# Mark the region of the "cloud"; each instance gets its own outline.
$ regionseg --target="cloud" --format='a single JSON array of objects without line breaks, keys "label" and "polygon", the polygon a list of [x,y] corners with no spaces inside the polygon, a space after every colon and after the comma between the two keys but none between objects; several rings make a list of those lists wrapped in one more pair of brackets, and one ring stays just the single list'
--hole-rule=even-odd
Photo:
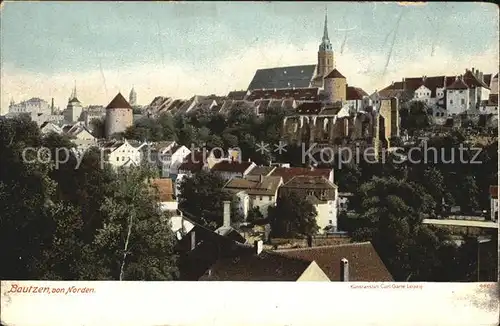
[{"label": "cloud", "polygon": [[[234,89],[246,89],[257,69],[289,65],[312,64],[316,62],[317,43],[313,43],[296,46],[288,44],[264,43],[235,53],[212,66],[173,64],[156,65],[144,64],[131,67],[126,67],[121,70],[94,70],[75,74],[69,73],[50,75],[26,72],[7,66],[2,67],[1,84],[1,111],[6,114],[11,97],[17,102],[38,96],[49,101],[53,97],[56,105],[64,109],[76,79],[79,98],[84,105],[95,104],[107,105],[119,90],[127,97],[133,85],[138,93],[138,103],[149,104],[155,96],[163,95],[178,98],[189,98],[196,94],[204,95],[213,94],[223,95]],[[416,77],[424,75],[453,75],[463,73],[466,68],[474,67],[486,73],[497,73],[498,48],[494,47],[471,57],[455,53],[436,47],[432,56],[430,49],[415,47],[418,51],[407,50],[406,53],[394,53],[389,64],[386,74],[382,75],[387,53],[370,53],[356,52],[348,46],[342,55],[335,53],[336,66],[347,79],[348,84],[363,88],[370,93],[404,77]]]}]

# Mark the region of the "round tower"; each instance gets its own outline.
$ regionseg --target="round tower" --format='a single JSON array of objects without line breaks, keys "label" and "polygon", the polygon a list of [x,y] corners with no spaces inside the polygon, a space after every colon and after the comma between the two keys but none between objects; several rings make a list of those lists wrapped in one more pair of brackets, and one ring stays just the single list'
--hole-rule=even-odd
[{"label": "round tower", "polygon": [[343,105],[346,101],[346,94],[347,86],[346,79],[337,69],[333,69],[324,79],[325,86],[324,90],[327,98],[327,102],[332,103],[341,102]]},{"label": "round tower", "polygon": [[133,125],[133,109],[121,93],[118,93],[114,99],[110,102],[106,108],[105,129],[105,134],[106,138],[109,138],[115,134],[124,132],[127,128]]}]

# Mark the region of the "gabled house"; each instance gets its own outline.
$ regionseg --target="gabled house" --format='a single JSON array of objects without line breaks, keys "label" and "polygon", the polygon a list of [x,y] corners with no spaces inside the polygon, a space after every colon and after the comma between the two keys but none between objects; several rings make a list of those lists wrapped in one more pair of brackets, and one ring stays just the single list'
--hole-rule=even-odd
[{"label": "gabled house", "polygon": [[[328,277],[332,281],[371,282],[393,282],[394,280],[392,276],[380,258],[373,246],[370,242],[364,242],[362,243],[353,243],[330,246],[310,247],[306,248],[277,250],[276,252],[287,257],[304,260],[311,262],[316,262],[319,267]],[[348,266],[341,266],[346,263]],[[345,274],[347,269],[348,275]]]},{"label": "gabled house", "polygon": [[235,178],[242,178],[246,176],[256,165],[255,163],[251,162],[242,162],[234,160],[230,161],[226,159],[215,164],[210,170],[219,174],[220,174],[223,179],[228,180]]},{"label": "gabled house", "polygon": [[158,192],[160,202],[159,203],[162,211],[175,211],[178,209],[178,205],[177,201],[174,196],[174,185],[171,179],[165,178],[160,179],[153,179],[151,182],[152,187],[156,188]]},{"label": "gabled house", "polygon": [[178,167],[182,164],[185,157],[192,152],[185,146],[176,144],[175,141],[165,141],[152,144],[143,148],[143,161],[149,165],[155,166],[159,169],[161,178],[175,178],[178,173]]},{"label": "gabled house", "polygon": [[56,133],[57,134],[62,134],[63,131],[62,128],[55,124],[51,122],[45,122],[40,126],[40,130],[42,134],[48,134],[52,132]]},{"label": "gabled house", "polygon": [[102,149],[104,153],[105,160],[114,167],[122,167],[139,166],[141,161],[141,153],[139,147],[136,147],[130,144],[126,139],[122,141],[111,141],[103,144]]},{"label": "gabled house", "polygon": [[268,208],[275,205],[277,199],[279,186],[280,187],[283,183],[282,177],[278,176],[248,175],[243,178],[234,178],[228,181],[224,187],[224,189],[236,194],[239,201],[239,209],[246,220],[249,210],[254,207],[258,207],[264,218],[268,216]]},{"label": "gabled house", "polygon": [[206,273],[198,280],[203,281],[287,281],[291,282],[302,281],[330,281],[328,277],[316,262],[298,258],[289,257],[277,252],[262,250],[262,241],[257,241],[252,248],[251,246],[242,247],[239,253],[229,257],[225,257],[220,259],[208,269]]},{"label": "gabled house", "polygon": [[288,197],[291,192],[295,193],[308,200],[313,204],[317,211],[316,221],[322,233],[326,228],[330,229],[337,230],[338,187],[323,176],[295,176],[280,187],[278,194],[279,197]]}]

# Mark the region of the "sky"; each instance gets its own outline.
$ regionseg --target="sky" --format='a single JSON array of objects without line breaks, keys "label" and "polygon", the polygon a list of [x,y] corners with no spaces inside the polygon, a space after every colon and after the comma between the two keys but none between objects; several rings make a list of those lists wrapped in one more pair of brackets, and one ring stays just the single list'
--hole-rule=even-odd
[{"label": "sky", "polygon": [[328,12],[328,28],[335,55],[336,67],[347,79],[347,83],[371,93],[405,77],[459,74],[473,67],[490,74],[498,72],[499,20],[498,6],[490,3],[444,2],[405,6],[398,3],[342,2],[83,2],[2,2],[0,14],[1,112],[6,113],[11,98],[16,102],[36,97],[55,101],[56,106],[65,107],[75,83],[80,101],[85,105],[100,104],[106,106],[119,91],[127,97],[132,87],[136,90],[139,104],[148,105],[155,96],[168,96],[176,98],[189,98],[194,95],[225,94],[232,90],[246,89],[257,69],[292,65],[315,64],[323,30],[325,10]]}]

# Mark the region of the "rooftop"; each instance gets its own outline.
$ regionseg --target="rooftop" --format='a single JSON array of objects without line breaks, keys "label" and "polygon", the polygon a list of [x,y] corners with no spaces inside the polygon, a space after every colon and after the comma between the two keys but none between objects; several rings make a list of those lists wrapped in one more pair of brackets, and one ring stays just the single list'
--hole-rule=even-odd
[{"label": "rooftop", "polygon": [[307,168],[294,167],[286,168],[282,167],[278,167],[270,174],[273,176],[281,176],[284,182],[286,183],[296,176],[322,176],[329,179],[331,173],[333,173],[331,169],[315,168],[317,169]]},{"label": "rooftop", "polygon": [[161,179],[153,179],[151,182],[152,186],[157,188],[159,193],[160,201],[163,202],[174,201],[174,196],[173,198],[174,190],[173,183],[171,179],[167,178],[163,178]]},{"label": "rooftop", "polygon": [[264,89],[269,89],[290,88],[294,87],[301,88],[309,87],[311,81],[315,73],[316,65],[302,65],[298,66],[278,67],[257,70],[247,90]]},{"label": "rooftop", "polygon": [[228,172],[243,173],[254,163],[250,162],[226,161],[220,161],[213,166],[211,170],[213,171],[220,172]]},{"label": "rooftop", "polygon": [[203,276],[199,281],[296,281],[310,265],[310,261],[298,258],[289,257],[279,253],[270,251],[262,251],[259,255],[255,254],[251,254],[243,255],[232,258],[227,258],[217,261],[210,269],[210,275]]},{"label": "rooftop", "polygon": [[370,242],[364,242],[362,243],[353,243],[329,246],[278,250],[280,254],[290,257],[310,261],[315,261],[326,274],[331,281],[341,281],[340,276],[340,263],[341,259],[346,258],[349,262],[349,281],[366,282],[392,282],[393,278],[380,258],[373,246]]},{"label": "rooftop", "polygon": [[121,93],[118,93],[115,97],[108,105],[106,108],[107,109],[132,109],[132,108],[128,102],[123,96]]},{"label": "rooftop", "polygon": [[282,178],[278,176],[248,176],[243,179],[241,178],[233,178],[226,184],[224,188],[233,191],[244,191],[251,195],[261,195],[274,196],[280,184],[281,184]]}]

